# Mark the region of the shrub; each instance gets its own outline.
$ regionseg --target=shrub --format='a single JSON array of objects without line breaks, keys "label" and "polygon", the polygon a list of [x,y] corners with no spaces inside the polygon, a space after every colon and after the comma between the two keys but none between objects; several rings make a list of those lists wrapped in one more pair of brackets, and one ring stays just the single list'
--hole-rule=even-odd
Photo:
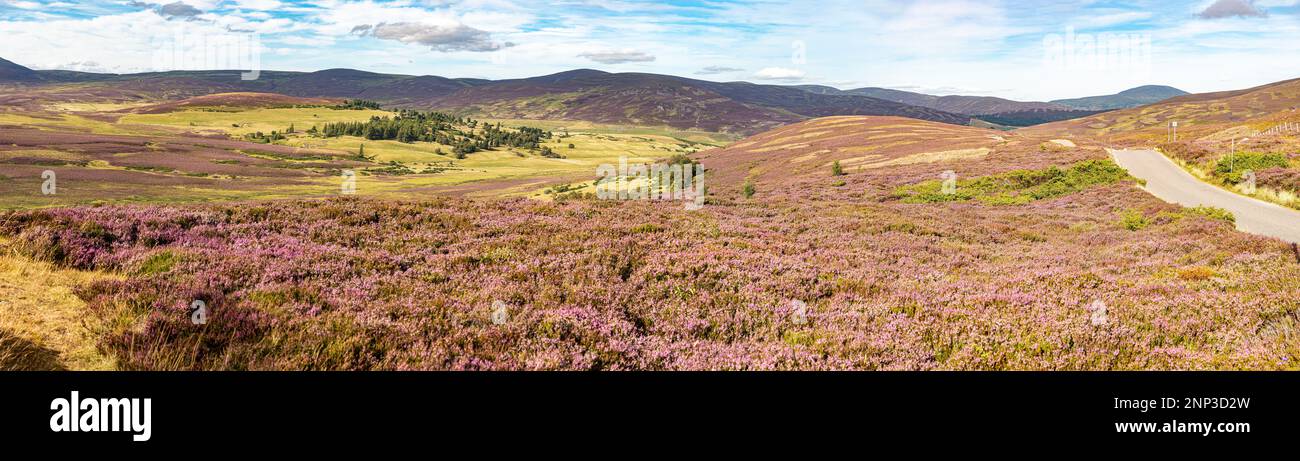
[{"label": "shrub", "polygon": [[837,159],[832,165],[832,176],[841,176],[844,174],[841,165]]},{"label": "shrub", "polygon": [[667,165],[695,165],[697,162],[686,155],[682,154],[675,154],[667,160]]},{"label": "shrub", "polygon": [[1289,166],[1289,159],[1283,154],[1243,152],[1233,156],[1226,156],[1220,159],[1215,166],[1214,172],[1230,184],[1237,184],[1241,182],[1245,171],[1259,171],[1271,168],[1285,168]]},{"label": "shrub", "polygon": [[1231,224],[1235,224],[1235,215],[1227,210],[1221,208],[1205,206],[1199,206],[1193,208],[1187,209],[1187,212],[1196,215],[1206,216],[1212,219],[1223,221]]},{"label": "shrub", "polygon": [[743,186],[742,193],[745,198],[751,198],[755,193],[755,185],[751,179],[747,179]]},{"label": "shrub", "polygon": [[1150,225],[1150,221],[1145,216],[1142,212],[1135,210],[1129,210],[1124,212],[1121,219],[1121,225],[1126,229],[1132,231],[1142,230]]},{"label": "shrub", "polygon": [[1096,185],[1108,184],[1131,178],[1124,169],[1109,160],[1089,160],[1075,164],[1064,170],[1055,166],[1040,170],[1018,170],[996,175],[986,176],[960,181],[955,193],[948,194],[942,193],[942,182],[935,180],[896,189],[894,195],[907,203],[936,203],[977,199],[989,205],[1019,205],[1042,199],[1057,197],[1081,191]]},{"label": "shrub", "polygon": [[142,262],[136,269],[136,274],[143,275],[154,275],[166,273],[172,269],[177,260],[176,256],[172,251],[164,250],[151,255]]},{"label": "shrub", "polygon": [[1200,281],[1207,280],[1218,275],[1216,271],[1211,268],[1203,266],[1197,266],[1193,267],[1180,269],[1178,272],[1178,277],[1183,280],[1194,281]]}]

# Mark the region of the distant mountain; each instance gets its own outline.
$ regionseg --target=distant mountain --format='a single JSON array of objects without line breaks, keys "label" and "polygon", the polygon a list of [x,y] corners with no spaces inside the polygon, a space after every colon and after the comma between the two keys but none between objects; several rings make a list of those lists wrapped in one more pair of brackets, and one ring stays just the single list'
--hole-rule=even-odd
[{"label": "distant mountain", "polygon": [[871,87],[848,90],[841,90],[831,87],[815,85],[803,85],[791,87],[818,94],[833,95],[854,95],[871,97],[948,112],[975,116],[1013,112],[1070,110],[1070,108],[1057,104],[1038,102],[1023,102],[994,97],[953,95],[949,96],[939,96],[893,89]]},{"label": "distant mountain", "polygon": [[1084,118],[1047,124],[1026,128],[1025,132],[1045,136],[1066,137],[1074,135],[1100,136],[1120,145],[1152,146],[1168,140],[1170,122],[1179,122],[1179,140],[1213,139],[1217,136],[1237,137],[1235,130],[1245,129],[1249,126],[1265,127],[1300,120],[1300,79],[1293,79],[1241,90],[1181,95],[1151,104],[1132,108],[1109,111]]},{"label": "distant mountain", "polygon": [[926,94],[884,88],[868,87],[843,91],[847,94],[853,94],[878,98],[892,101],[924,107],[937,108],[935,104],[939,97]]},{"label": "distant mountain", "polygon": [[790,85],[787,87],[798,89],[816,94],[831,95],[842,95],[846,92],[837,88],[821,85]]},{"label": "distant mountain", "polygon": [[657,125],[748,134],[812,118],[833,115],[894,115],[960,125],[968,124],[971,117],[864,96],[820,94],[790,87],[739,82],[720,83],[663,75],[639,73],[609,73],[592,70],[577,70],[539,77],[499,81],[471,86],[449,94],[412,102],[414,106],[461,112],[484,117],[507,118],[577,119],[606,123]]},{"label": "distant mountain", "polygon": [[36,71],[4,59],[0,57],[0,82],[38,82],[42,80],[40,74]]},{"label": "distant mountain", "polygon": [[1182,90],[1167,86],[1149,85],[1130,89],[1113,95],[1096,96],[1072,99],[1055,100],[1051,102],[1081,110],[1110,110],[1131,108],[1160,102],[1170,98],[1190,94]]},{"label": "distant mountain", "polygon": [[1088,116],[1098,111],[1078,110],[1059,104],[1040,102],[1023,102],[994,97],[953,95],[947,96],[937,96],[920,93],[885,88],[871,87],[848,90],[840,90],[830,87],[813,85],[793,86],[811,93],[834,95],[859,95],[892,101],[904,104],[971,116],[978,120],[1006,127],[1021,127]]},{"label": "distant mountain", "polygon": [[999,125],[1010,127],[1028,127],[1042,124],[1091,116],[1103,111],[1094,111],[1067,109],[1037,109],[1033,110],[1016,111],[982,115],[977,118],[981,120]]},{"label": "distant mountain", "polygon": [[120,75],[59,71],[34,71],[6,61],[0,81],[27,81],[51,83],[95,82],[96,94],[106,97],[145,97],[168,101],[216,93],[247,92],[269,93],[308,98],[358,98],[376,101],[391,107],[441,110],[480,117],[584,120],[602,123],[647,125],[749,134],[812,118],[836,115],[866,115],[899,116],[958,125],[970,124],[970,116],[847,92],[821,94],[796,88],[740,82],[719,83],[664,75],[637,73],[613,73],[584,69],[531,78],[498,81],[384,74],[349,69],[331,69],[313,72],[262,71],[257,80],[241,81],[239,71],[184,71]]}]

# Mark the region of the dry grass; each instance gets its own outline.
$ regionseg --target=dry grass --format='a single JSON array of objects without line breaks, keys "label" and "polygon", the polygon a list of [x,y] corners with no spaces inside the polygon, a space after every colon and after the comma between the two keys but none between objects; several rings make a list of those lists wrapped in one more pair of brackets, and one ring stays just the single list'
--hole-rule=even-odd
[{"label": "dry grass", "polygon": [[[95,339],[83,322],[88,320],[85,303],[73,294],[72,287],[111,277],[100,273],[55,268],[51,264],[33,261],[13,254],[7,249],[0,253],[0,370],[111,370],[115,368],[113,359],[98,352]],[[4,248],[6,242],[0,240],[0,248]]]},{"label": "dry grass", "polygon": [[889,166],[914,164],[923,163],[932,163],[944,161],[964,160],[981,158],[988,155],[993,150],[988,148],[975,148],[971,149],[962,149],[934,152],[927,152],[910,155],[886,161],[864,165],[860,168],[877,168]]}]

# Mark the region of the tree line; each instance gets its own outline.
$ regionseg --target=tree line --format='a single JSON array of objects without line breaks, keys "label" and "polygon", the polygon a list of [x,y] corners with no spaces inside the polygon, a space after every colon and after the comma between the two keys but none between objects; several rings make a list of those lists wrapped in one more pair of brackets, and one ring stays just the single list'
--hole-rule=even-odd
[{"label": "tree line", "polygon": [[314,127],[307,133],[327,137],[353,136],[373,140],[393,140],[405,143],[429,142],[452,146],[457,155],[504,147],[540,149],[542,141],[553,138],[553,133],[538,128],[524,127],[508,130],[500,124],[481,124],[479,121],[438,112],[402,110],[392,117],[375,116],[364,122],[348,122],[326,123],[318,129]]}]

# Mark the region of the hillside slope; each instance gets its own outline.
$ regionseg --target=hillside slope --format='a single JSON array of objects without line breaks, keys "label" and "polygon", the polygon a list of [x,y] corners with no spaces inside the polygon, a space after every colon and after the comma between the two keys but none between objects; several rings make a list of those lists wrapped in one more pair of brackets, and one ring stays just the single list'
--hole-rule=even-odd
[{"label": "hillside slope", "polygon": [[144,114],[157,114],[173,112],[190,109],[207,108],[216,108],[230,110],[240,109],[269,108],[332,105],[343,101],[335,99],[311,98],[295,97],[272,93],[239,92],[206,95],[131,109],[132,112]]},{"label": "hillside slope", "polygon": [[7,82],[14,82],[18,83],[31,82],[38,82],[42,80],[41,76],[36,71],[4,59],[0,57],[0,83]]},{"label": "hillside slope", "polygon": [[702,152],[698,156],[713,175],[713,184],[735,186],[747,180],[768,184],[790,185],[830,178],[835,161],[847,173],[870,172],[889,167],[981,158],[1010,143],[1021,143],[1020,137],[1007,138],[1005,134],[994,130],[951,125],[898,117],[858,116],[841,116],[821,118],[775,129],[744,139],[725,148]]},{"label": "hillside slope", "polygon": [[1089,117],[1026,128],[1022,132],[1056,136],[1098,136],[1115,143],[1149,145],[1167,140],[1170,122],[1178,122],[1180,139],[1200,138],[1236,127],[1244,128],[1240,136],[1267,129],[1275,124],[1294,118],[1296,109],[1300,107],[1300,78],[1242,90],[1179,96],[1146,106],[1102,113]]},{"label": "hillside slope", "polygon": [[9,63],[0,69],[0,82],[41,81],[52,84],[45,91],[66,100],[74,92],[86,99],[122,101],[146,99],[170,101],[207,94],[237,92],[273,93],[306,98],[361,98],[377,101],[390,107],[440,110],[493,118],[565,119],[618,124],[633,124],[748,134],[812,118],[837,115],[901,116],[966,126],[971,120],[968,115],[851,93],[821,94],[790,87],[739,82],[712,82],[665,75],[634,73],[610,73],[584,69],[531,78],[496,81],[384,74],[348,69],[329,69],[310,73],[262,71],[256,80],[242,80],[238,71],[185,71],[122,75],[53,71],[34,71]]},{"label": "hillside slope", "polygon": [[1148,85],[1126,90],[1116,94],[1069,99],[1056,100],[1051,103],[1081,110],[1109,110],[1130,108],[1158,102],[1175,97],[1190,94],[1182,90],[1168,86]]},{"label": "hillside slope", "polygon": [[751,133],[816,117],[835,115],[893,115],[963,125],[970,121],[966,116],[863,96],[818,94],[787,87],[740,82],[718,83],[662,75],[633,73],[613,74],[590,70],[578,70],[534,78],[502,81],[468,87],[446,96],[412,102],[414,106],[461,112],[494,118],[541,118],[585,120],[606,123],[648,124],[726,132]]}]

